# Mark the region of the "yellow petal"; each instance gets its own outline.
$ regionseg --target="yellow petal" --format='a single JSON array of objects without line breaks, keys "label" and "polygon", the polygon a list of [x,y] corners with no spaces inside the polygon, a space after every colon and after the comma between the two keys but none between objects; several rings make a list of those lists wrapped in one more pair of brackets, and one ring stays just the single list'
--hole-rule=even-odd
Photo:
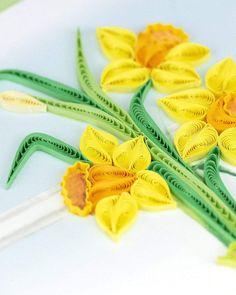
[{"label": "yellow petal", "polygon": [[91,212],[92,208],[92,203],[88,199],[89,190],[91,185],[88,179],[88,171],[90,167],[89,163],[77,162],[72,166],[68,168],[64,176],[61,184],[62,188],[62,197],[63,195],[65,205],[68,206],[69,211],[76,215],[83,216],[87,216]]},{"label": "yellow petal", "polygon": [[122,144],[115,148],[112,158],[113,158],[114,165],[118,167],[127,169],[135,172],[146,169],[149,165],[151,161],[151,156],[149,151],[145,143],[144,144],[144,140],[143,136],[139,136]]},{"label": "yellow petal", "polygon": [[131,194],[136,200],[140,208],[151,211],[157,211],[176,208],[176,202],[172,199],[170,191],[168,186],[165,180],[158,174],[152,171],[146,171],[144,170],[137,173],[138,178],[132,186],[131,189]]},{"label": "yellow petal", "polygon": [[204,119],[211,104],[215,101],[215,97],[209,90],[205,89],[197,88],[192,89],[184,90],[162,98],[157,100],[158,106],[162,107],[171,118],[181,123],[191,120],[200,120]]},{"label": "yellow petal", "polygon": [[217,140],[218,134],[216,130],[209,124],[203,121],[191,121],[182,125],[176,132],[174,138],[174,143],[178,152],[183,159],[187,162],[191,162],[199,159],[203,157],[217,144]]},{"label": "yellow petal", "polygon": [[218,143],[221,153],[222,159],[232,165],[236,166],[236,127],[231,128],[227,129],[221,133],[218,139]]},{"label": "yellow petal", "polygon": [[102,74],[101,79],[101,86],[104,91],[119,92],[127,92],[132,91],[136,89],[146,82],[149,78],[150,73],[148,69],[140,66],[137,62],[127,59],[121,59],[112,62],[105,67]]},{"label": "yellow petal", "polygon": [[102,50],[104,54],[108,59],[113,60],[123,58],[133,58],[134,56],[134,48],[136,40],[136,36],[133,32],[123,28],[113,27],[105,27],[103,28],[98,28],[97,31],[97,37]]},{"label": "yellow petal", "polygon": [[167,55],[165,59],[168,61],[177,61],[187,63],[193,65],[197,65],[202,63],[208,59],[210,55],[210,51],[208,47],[201,45],[196,43],[184,42],[172,48]]},{"label": "yellow petal", "polygon": [[201,82],[200,77],[193,67],[185,63],[173,61],[162,62],[158,69],[152,70],[151,77],[155,87],[158,91],[162,92],[166,92],[168,93],[184,89],[196,87],[200,86]]},{"label": "yellow petal", "polygon": [[118,240],[120,236],[134,221],[136,217],[138,209],[137,203],[135,199],[131,197],[129,193],[122,193],[121,195],[117,195],[104,198],[98,202],[95,213],[97,222],[100,227],[114,240]]},{"label": "yellow petal", "polygon": [[99,130],[96,129],[90,126],[87,126],[80,139],[80,149],[84,156],[94,163],[105,164],[112,164],[112,154],[115,148],[118,144],[118,140],[112,135],[106,132]]},{"label": "yellow petal", "polygon": [[206,75],[206,85],[215,95],[219,96],[225,93],[234,92],[236,92],[236,64],[233,60],[233,59],[229,57],[222,60],[211,67],[208,71]]},{"label": "yellow petal", "polygon": [[48,110],[47,109],[46,105],[42,103],[33,97],[27,94],[15,91],[8,91],[0,93],[0,107],[8,111],[15,112],[32,113],[41,112],[45,112]]}]

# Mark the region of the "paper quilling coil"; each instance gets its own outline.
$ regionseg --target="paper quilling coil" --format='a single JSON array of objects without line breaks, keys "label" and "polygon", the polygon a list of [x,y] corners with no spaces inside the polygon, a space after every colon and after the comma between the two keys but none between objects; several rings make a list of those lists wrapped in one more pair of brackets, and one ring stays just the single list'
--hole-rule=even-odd
[{"label": "paper quilling coil", "polygon": [[174,138],[174,142],[177,150],[182,158],[187,162],[191,162],[199,159],[205,156],[217,143],[218,134],[216,130],[209,124],[208,124],[203,121],[191,121],[182,125],[176,132]]},{"label": "paper quilling coil", "polygon": [[214,191],[221,199],[227,205],[232,209],[232,211],[236,213],[236,201],[227,189],[222,181],[220,176],[219,169],[220,151],[218,147],[216,147],[208,154],[204,164],[204,178],[206,183],[208,187]]},{"label": "paper quilling coil", "polygon": [[231,164],[235,166],[236,166],[236,127],[232,128],[230,128],[222,132],[219,137],[218,142],[219,147],[221,152],[222,159]]},{"label": "paper quilling coil", "polygon": [[176,93],[162,98],[157,100],[157,104],[174,120],[181,123],[192,120],[203,120],[207,114],[207,112],[211,104],[215,101],[215,97],[210,91],[206,89],[194,88],[195,89],[190,89],[182,91]]},{"label": "paper quilling coil", "polygon": [[10,170],[7,180],[6,186],[10,187],[17,175],[23,167],[33,153],[37,151],[42,151],[71,164],[77,161],[83,161],[88,162],[88,160],[83,156],[79,150],[60,140],[47,134],[41,133],[33,133],[25,137],[19,147],[17,151]]}]

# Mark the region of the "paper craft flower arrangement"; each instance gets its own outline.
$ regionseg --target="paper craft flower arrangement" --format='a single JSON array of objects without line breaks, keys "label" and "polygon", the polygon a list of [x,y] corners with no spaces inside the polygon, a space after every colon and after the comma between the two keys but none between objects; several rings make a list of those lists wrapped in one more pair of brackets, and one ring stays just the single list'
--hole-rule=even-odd
[{"label": "paper craft flower arrangement", "polygon": [[[210,56],[210,50],[202,45],[189,42],[187,34],[183,31],[170,25],[155,24],[147,26],[145,31],[137,35],[127,29],[110,27],[97,29],[97,35],[102,51],[112,61],[104,69],[101,76],[101,88],[96,82],[87,65],[82,46],[81,34],[77,33],[77,68],[79,81],[82,91],[56,81],[31,73],[19,70],[0,70],[0,78],[10,80],[37,90],[54,98],[45,98],[10,91],[0,94],[0,105],[5,109],[20,112],[48,112],[76,120],[89,122],[108,132],[88,126],[81,137],[79,149],[49,135],[40,133],[32,134],[25,138],[19,148],[13,161],[7,181],[7,187],[11,185],[24,164],[33,152],[38,150],[46,152],[73,165],[68,168],[62,180],[62,194],[65,203],[71,212],[80,216],[94,215],[100,227],[116,241],[134,220],[139,209],[154,211],[175,208],[177,203],[197,221],[212,233],[229,248],[227,256],[219,258],[219,262],[230,265],[236,265],[235,249],[236,241],[236,201],[224,184],[219,173],[219,156],[236,166],[236,66],[233,60],[228,58],[213,66],[206,74],[206,88],[199,88],[202,81],[193,66],[200,64]],[[161,92],[173,93],[158,100],[158,106],[162,107],[170,117],[183,125],[176,132],[173,144],[149,115],[143,103],[146,95],[152,85]],[[125,111],[103,91],[128,92],[137,90],[130,103],[129,112]],[[189,163],[206,156],[203,180]],[[124,142],[119,144],[115,135]]]},{"label": "paper craft flower arrangement", "polygon": [[209,49],[205,46],[195,43],[188,42],[189,37],[184,31],[171,25],[157,24],[147,26],[146,30],[137,35],[131,31],[123,28],[106,27],[97,29],[97,35],[102,50],[111,63],[107,65],[103,71],[101,78],[101,88],[106,91],[121,92],[132,91],[139,87],[149,79],[151,79],[156,89],[162,92],[171,92],[191,87],[196,87],[200,85],[201,81],[198,74],[193,67],[202,63],[209,57],[210,53]]},{"label": "paper craft flower arrangement", "polygon": [[84,132],[80,140],[80,149],[84,155],[92,163],[77,162],[67,170],[63,178],[62,185],[62,194],[66,204],[71,212],[80,216],[86,216],[95,213],[96,219],[99,225],[114,239],[118,239],[120,235],[135,218],[137,214],[138,208],[151,211],[168,209],[177,207],[175,201],[172,199],[168,185],[161,176],[151,171],[145,170],[151,164],[151,156],[142,136],[133,139],[118,145],[118,140],[112,135],[103,131],[97,130],[88,126]]}]

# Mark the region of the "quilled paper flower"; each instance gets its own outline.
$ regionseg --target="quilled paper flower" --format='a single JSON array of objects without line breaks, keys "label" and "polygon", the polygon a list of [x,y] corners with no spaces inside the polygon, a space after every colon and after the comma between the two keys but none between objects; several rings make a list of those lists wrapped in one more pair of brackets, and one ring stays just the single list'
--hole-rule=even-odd
[{"label": "quilled paper flower", "polygon": [[151,156],[142,136],[137,137],[124,143],[119,145],[117,139],[113,136],[106,132],[98,130],[88,125],[81,137],[80,144],[80,149],[83,154],[91,163],[78,162],[67,169],[62,181],[62,195],[66,204],[71,212],[80,216],[85,216],[91,213],[95,212],[96,218],[99,225],[114,239],[118,238],[125,229],[134,219],[138,208],[146,210],[162,210],[176,207],[176,203],[172,198],[166,181],[159,175],[151,171],[144,170],[151,164]]},{"label": "quilled paper flower", "polygon": [[192,162],[197,160],[205,156],[213,147],[217,145],[218,134],[216,130],[209,124],[203,121],[191,121],[182,125],[176,132],[174,138],[174,143],[178,152],[183,159],[187,162]]},{"label": "quilled paper flower", "polygon": [[159,24],[153,24],[147,26],[146,30],[137,35],[131,31],[126,29],[115,27],[106,27],[97,29],[97,35],[102,51],[111,62],[104,68],[101,78],[101,85],[104,91],[122,92],[133,91],[151,78],[156,89],[162,92],[171,92],[192,87],[198,87],[201,83],[200,78],[193,66],[203,63],[209,57],[210,53],[209,49],[205,46],[195,43],[188,42],[188,35],[182,30],[171,25]]}]

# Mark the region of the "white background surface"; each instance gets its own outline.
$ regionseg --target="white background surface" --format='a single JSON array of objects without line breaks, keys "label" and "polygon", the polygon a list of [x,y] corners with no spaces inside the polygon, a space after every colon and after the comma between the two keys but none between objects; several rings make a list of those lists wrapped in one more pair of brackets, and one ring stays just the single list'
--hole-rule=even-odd
[{"label": "white background surface", "polygon": [[[135,225],[123,238],[119,244],[115,244],[98,229],[93,218],[81,219],[71,215],[59,222],[11,246],[0,253],[0,295],[57,294],[144,294],[197,294],[201,293],[220,294],[235,294],[236,290],[235,278],[236,274],[235,270],[218,266],[214,263],[217,256],[225,254],[226,248],[199,225],[179,210],[154,214],[141,213]],[[212,58],[205,67],[199,68],[202,74],[209,65],[228,55],[236,57],[236,4],[234,0],[202,1],[166,1],[108,1],[104,0],[96,1],[88,0],[84,1],[32,0],[25,1],[0,14],[0,33],[1,37],[0,56],[0,68],[15,68],[24,69],[56,79],[77,88],[75,61],[75,32],[78,25],[82,28],[87,57],[98,80],[99,74],[107,61],[102,57],[96,42],[94,32],[95,26],[113,25],[122,26],[138,31],[143,30],[146,24],[156,22],[172,23],[185,29],[191,35],[191,40],[210,46],[212,50]],[[78,145],[79,139],[85,124],[72,121],[49,114],[26,116],[9,113],[0,110],[0,211],[2,212],[19,204],[26,199],[48,189],[60,181],[67,164],[42,153],[34,154],[16,180],[11,190],[5,191],[4,185],[12,158],[21,140],[31,132],[46,132],[74,145]],[[153,91],[149,96],[145,106],[158,123],[164,115],[154,106],[157,93]],[[0,81],[0,91],[11,89],[24,89],[11,83]],[[128,106],[130,95],[126,96],[113,95],[124,107]],[[236,193],[235,180],[225,178],[232,192]]]}]

